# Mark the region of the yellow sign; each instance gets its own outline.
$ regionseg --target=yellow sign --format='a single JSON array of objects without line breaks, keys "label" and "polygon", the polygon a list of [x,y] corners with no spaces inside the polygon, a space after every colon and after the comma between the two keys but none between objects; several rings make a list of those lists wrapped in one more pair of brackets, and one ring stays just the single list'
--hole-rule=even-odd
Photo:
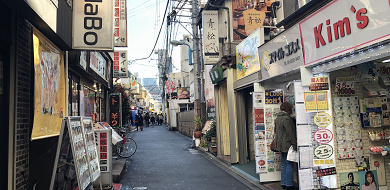
[{"label": "yellow sign", "polygon": [[332,122],[332,118],[329,114],[324,112],[319,112],[321,113],[317,113],[314,117],[314,122],[317,126],[322,127],[326,127]]},{"label": "yellow sign", "polygon": [[326,91],[305,91],[304,94],[305,106],[306,112],[311,112],[326,111],[329,109],[328,100],[328,92]]},{"label": "yellow sign", "polygon": [[263,11],[259,11],[255,9],[249,9],[245,11],[244,10],[243,14],[245,26],[245,30],[246,34],[250,34],[256,30],[258,28],[264,24],[265,16],[266,18],[266,13]]},{"label": "yellow sign", "polygon": [[315,92],[313,91],[314,92],[310,91],[306,91],[308,92],[304,92],[305,108],[307,113],[308,112],[312,112],[317,111],[316,100]]},{"label": "yellow sign", "polygon": [[328,100],[327,91],[316,91],[316,97],[317,107],[317,111],[325,111],[329,109],[328,104]]},{"label": "yellow sign", "polygon": [[35,99],[34,106],[34,115],[33,128],[31,136],[32,140],[45,138],[59,135],[62,123],[62,119],[65,115],[65,75],[63,53],[60,49],[55,46],[38,31],[34,29],[33,34],[34,67],[35,71],[34,82],[34,95]]}]

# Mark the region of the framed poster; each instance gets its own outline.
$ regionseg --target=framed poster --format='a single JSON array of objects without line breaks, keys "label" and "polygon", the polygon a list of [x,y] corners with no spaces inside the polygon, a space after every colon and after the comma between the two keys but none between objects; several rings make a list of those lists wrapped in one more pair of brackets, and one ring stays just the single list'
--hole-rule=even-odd
[{"label": "framed poster", "polygon": [[65,102],[65,90],[66,86],[65,84],[64,53],[37,30],[34,27],[33,34],[33,51],[35,75],[34,76],[34,112],[33,129],[31,135],[32,140],[40,139],[59,135],[66,105]]}]

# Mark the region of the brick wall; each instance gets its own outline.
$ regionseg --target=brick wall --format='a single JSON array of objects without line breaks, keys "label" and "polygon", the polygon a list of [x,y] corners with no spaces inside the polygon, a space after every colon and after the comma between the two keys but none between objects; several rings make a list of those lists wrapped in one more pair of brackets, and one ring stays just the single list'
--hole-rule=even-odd
[{"label": "brick wall", "polygon": [[31,117],[31,109],[30,109],[33,96],[32,97],[31,90],[32,84],[31,78],[32,72],[31,68],[32,58],[32,27],[30,23],[23,19],[19,18],[17,22],[16,49],[17,84],[16,126],[15,131],[15,161],[16,172],[15,176],[16,182],[16,190],[27,189],[27,184],[29,171],[29,148],[30,128],[32,124]]}]

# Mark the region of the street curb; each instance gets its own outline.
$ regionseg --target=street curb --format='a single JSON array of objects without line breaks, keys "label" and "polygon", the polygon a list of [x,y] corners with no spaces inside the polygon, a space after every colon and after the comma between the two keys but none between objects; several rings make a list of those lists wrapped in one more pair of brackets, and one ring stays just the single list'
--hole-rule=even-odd
[{"label": "street curb", "polygon": [[[246,185],[250,188],[255,190],[259,189],[264,190],[270,190],[270,189],[251,179],[249,177],[235,169],[230,165],[232,164],[228,162],[217,157],[213,154],[209,152],[199,148],[194,148],[197,150],[201,153],[201,155],[208,159],[222,169],[233,176],[235,178],[240,181],[243,180],[248,183],[243,183]],[[189,137],[182,134],[178,131],[173,131],[177,134],[181,136],[190,140],[192,140],[193,139]],[[234,175],[231,174],[233,173]]]},{"label": "street curb", "polygon": [[268,188],[253,180],[244,174],[236,170],[229,165],[231,164],[227,164],[226,161],[222,160],[211,153],[210,152],[206,152],[200,149],[197,149],[198,151],[202,153],[202,155],[209,159],[212,162],[218,166],[222,169],[226,171],[231,174],[231,172],[235,174],[236,175],[231,175],[234,177],[239,180],[243,180],[242,179],[249,183],[250,185],[243,183],[246,185],[250,188],[252,189],[256,189],[269,190]]}]

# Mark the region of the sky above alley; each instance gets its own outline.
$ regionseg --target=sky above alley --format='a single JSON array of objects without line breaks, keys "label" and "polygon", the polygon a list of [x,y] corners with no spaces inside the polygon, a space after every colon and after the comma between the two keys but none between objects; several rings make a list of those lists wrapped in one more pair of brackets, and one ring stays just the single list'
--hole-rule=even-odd
[{"label": "sky above alley", "polygon": [[[127,0],[127,9],[128,47],[126,48],[128,52],[128,60],[142,59],[144,60],[138,60],[129,65],[130,72],[134,74],[138,72],[138,77],[143,78],[153,78],[158,77],[158,67],[157,56],[153,51],[161,25],[163,24],[158,41],[154,50],[165,49],[167,31],[166,26],[166,18],[163,23],[164,14],[167,4],[167,0],[151,0],[141,1]],[[180,59],[179,48],[173,48],[172,57],[173,55],[174,72],[181,68],[179,60]],[[175,31],[172,35],[172,39],[178,37],[180,40],[182,35],[187,33],[183,26],[177,27]],[[168,7],[167,14],[168,14],[172,7]],[[123,49],[122,47],[117,49]],[[152,56],[148,56],[152,53]]]}]

